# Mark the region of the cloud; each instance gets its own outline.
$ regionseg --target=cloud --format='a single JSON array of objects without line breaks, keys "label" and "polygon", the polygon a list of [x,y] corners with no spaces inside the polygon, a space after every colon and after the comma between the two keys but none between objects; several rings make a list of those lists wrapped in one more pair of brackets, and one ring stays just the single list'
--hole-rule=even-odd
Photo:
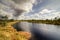
[{"label": "cloud", "polygon": [[41,14],[48,13],[54,12],[56,10],[52,10],[44,9],[41,11],[40,12]]},{"label": "cloud", "polygon": [[[23,16],[23,19],[26,20],[31,20],[32,19],[39,20],[44,19],[42,20],[49,19],[54,19],[56,17],[60,17],[60,12],[55,10],[48,9],[44,9],[39,12],[34,14],[33,14],[29,16]],[[21,16],[21,18],[22,18],[22,17]]]},{"label": "cloud", "polygon": [[[60,17],[59,15],[60,15],[60,0],[41,0],[41,2],[40,3],[38,3],[38,0],[35,3],[34,7],[33,7],[33,10],[32,13],[30,15],[28,14],[28,16],[25,16],[25,19],[53,19],[58,16]],[[37,5],[38,4],[38,5]],[[32,14],[33,13],[33,14]]]},{"label": "cloud", "polygon": [[43,16],[39,18],[46,19],[53,19],[58,16],[60,15],[60,12],[55,10],[49,9],[44,9],[38,13],[37,14],[41,16]]},{"label": "cloud", "polygon": [[43,16],[40,18],[49,19],[53,19],[58,16],[60,15],[60,12],[55,10],[49,9],[44,9],[38,13],[36,13],[41,15],[39,16]]},{"label": "cloud", "polygon": [[43,2],[43,0],[36,0],[35,3],[35,5],[39,4]]},{"label": "cloud", "polygon": [[2,10],[6,12],[6,14],[9,14],[14,16],[12,18],[18,17],[19,16],[23,13],[27,13],[31,11],[34,3],[35,3],[35,0],[0,0],[0,12]]},{"label": "cloud", "polygon": [[[8,16],[9,18],[13,18],[13,19],[47,19],[47,18],[50,19],[60,15],[59,13],[60,13],[59,11],[57,11],[58,8],[60,8],[59,2],[60,3],[60,0],[57,1],[57,0],[48,0],[48,1],[47,0],[0,0],[0,11],[1,12],[0,15],[10,15]],[[31,15],[28,14],[27,16],[25,16],[26,13],[31,13]],[[41,5],[40,7],[39,5]],[[31,13],[31,12],[33,12]],[[35,7],[34,7],[35,6]],[[41,8],[41,9],[40,8]],[[38,9],[38,10],[37,10]],[[39,10],[40,10],[40,11]],[[32,14],[33,13],[33,14]]]}]

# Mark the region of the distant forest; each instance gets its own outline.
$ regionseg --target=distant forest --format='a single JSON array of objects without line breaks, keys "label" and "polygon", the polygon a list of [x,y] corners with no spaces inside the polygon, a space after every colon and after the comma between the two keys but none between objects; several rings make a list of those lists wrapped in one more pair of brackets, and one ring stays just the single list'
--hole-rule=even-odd
[{"label": "distant forest", "polygon": [[8,17],[6,16],[0,16],[0,25],[4,25],[3,26],[7,25],[8,22],[18,21],[21,22],[25,21],[26,22],[37,23],[49,24],[60,25],[60,18],[55,17],[52,21],[52,18],[50,21],[49,19],[43,20],[34,20],[36,19],[28,20],[20,20],[8,19]]},{"label": "distant forest", "polygon": [[25,21],[34,23],[38,23],[49,24],[60,25],[60,18],[55,17],[53,20],[45,19],[47,20],[33,20],[35,19],[29,20],[22,20],[20,21]]}]

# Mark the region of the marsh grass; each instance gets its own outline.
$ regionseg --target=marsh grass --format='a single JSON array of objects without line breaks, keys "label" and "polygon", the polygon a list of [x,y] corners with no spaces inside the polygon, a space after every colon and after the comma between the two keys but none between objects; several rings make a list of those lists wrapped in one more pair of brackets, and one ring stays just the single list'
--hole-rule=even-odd
[{"label": "marsh grass", "polygon": [[[23,31],[21,32],[15,31],[17,30],[13,28],[12,25],[18,22],[17,20],[11,21],[13,20],[0,20],[0,40],[27,40],[31,37],[27,38],[29,36],[24,32]],[[31,36],[31,34],[28,35]],[[21,33],[21,34],[20,35],[20,33]]]}]

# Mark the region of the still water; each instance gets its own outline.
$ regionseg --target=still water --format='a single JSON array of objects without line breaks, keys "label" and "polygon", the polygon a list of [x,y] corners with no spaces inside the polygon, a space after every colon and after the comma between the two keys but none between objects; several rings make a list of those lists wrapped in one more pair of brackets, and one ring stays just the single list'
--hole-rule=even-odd
[{"label": "still water", "polygon": [[[29,32],[33,35],[37,37],[34,37],[38,40],[60,40],[60,25],[53,25],[47,24],[43,24],[39,23],[41,24],[35,23],[24,22],[20,22],[20,24],[19,22],[17,28],[23,31],[25,31]],[[34,40],[35,40],[35,39],[34,38]]]}]

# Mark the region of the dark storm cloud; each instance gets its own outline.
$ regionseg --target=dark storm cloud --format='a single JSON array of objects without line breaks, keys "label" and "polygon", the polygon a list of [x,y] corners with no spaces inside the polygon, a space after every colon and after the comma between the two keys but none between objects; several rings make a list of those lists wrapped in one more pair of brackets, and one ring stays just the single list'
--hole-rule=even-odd
[{"label": "dark storm cloud", "polygon": [[29,0],[13,0],[11,1],[15,1],[14,2],[19,4],[20,3],[29,2]]},{"label": "dark storm cloud", "polygon": [[24,10],[16,9],[14,9],[15,13],[16,14],[12,14],[16,17],[17,17],[21,15],[22,12],[23,14]]},{"label": "dark storm cloud", "polygon": [[[8,15],[11,11],[12,14],[10,14],[14,16],[12,17],[17,17],[21,15],[21,13],[27,12],[31,10],[33,6],[34,1],[32,0],[0,0],[0,5],[1,3],[0,7],[2,7],[0,9],[6,12],[7,12]],[[12,10],[13,10],[13,11],[12,12]]]}]

